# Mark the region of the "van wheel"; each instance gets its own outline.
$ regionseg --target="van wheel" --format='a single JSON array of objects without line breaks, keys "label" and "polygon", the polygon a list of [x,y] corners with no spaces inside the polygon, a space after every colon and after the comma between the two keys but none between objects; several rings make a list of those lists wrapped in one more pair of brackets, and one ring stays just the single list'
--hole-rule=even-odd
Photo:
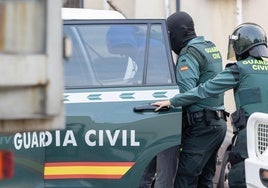
[{"label": "van wheel", "polygon": [[219,181],[217,187],[218,188],[226,188],[230,187],[228,185],[228,178],[229,172],[231,168],[231,165],[229,161],[228,162],[229,155],[229,151],[226,151],[222,162],[222,166],[220,174]]}]

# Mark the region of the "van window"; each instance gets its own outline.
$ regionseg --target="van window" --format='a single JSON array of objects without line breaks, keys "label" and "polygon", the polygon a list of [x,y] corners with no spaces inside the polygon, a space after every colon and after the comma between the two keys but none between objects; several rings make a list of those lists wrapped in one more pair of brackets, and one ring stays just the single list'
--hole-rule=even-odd
[{"label": "van window", "polygon": [[96,24],[92,25],[88,24],[83,24],[79,25],[64,25],[64,34],[70,36],[73,42],[73,52],[72,57],[64,62],[65,70],[65,83],[66,87],[119,86],[154,84],[164,84],[171,83],[171,77],[169,68],[166,48],[164,44],[163,32],[160,24],[149,25],[145,24]]},{"label": "van window", "polygon": [[162,36],[163,31],[162,30],[161,25],[155,24],[151,26],[151,40],[148,52],[149,53],[148,58],[147,84],[166,84],[171,83],[171,79],[169,69],[169,65],[167,62],[168,57],[166,51],[166,49],[164,45],[165,44],[163,34]]}]

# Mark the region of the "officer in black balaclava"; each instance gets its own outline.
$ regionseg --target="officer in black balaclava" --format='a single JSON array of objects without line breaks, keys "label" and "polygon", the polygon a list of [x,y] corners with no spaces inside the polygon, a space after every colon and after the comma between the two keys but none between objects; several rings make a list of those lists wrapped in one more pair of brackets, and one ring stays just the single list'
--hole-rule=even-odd
[{"label": "officer in black balaclava", "polygon": [[[223,93],[214,97],[210,97],[191,103],[189,105],[173,104],[169,101],[162,103],[153,103],[161,108],[161,105],[170,103],[174,106],[182,106],[183,114],[183,120],[184,128],[182,132],[181,148],[180,152],[176,180],[173,187],[186,188],[213,187],[213,178],[215,174],[215,168],[216,164],[217,152],[223,141],[227,130],[226,123],[226,115],[223,104]],[[178,56],[176,64],[176,75],[177,81],[181,94],[186,92],[208,80],[212,79],[215,76],[222,70],[222,59],[219,51],[213,42],[205,40],[204,36],[197,36],[195,32],[194,23],[192,17],[185,12],[180,11],[173,14],[167,18],[167,25],[170,37],[170,42],[172,49]],[[166,156],[171,164],[170,157]]]},{"label": "officer in black balaclava", "polygon": [[168,30],[170,35],[170,39],[172,50],[178,55],[183,47],[185,47],[188,42],[192,39],[196,37],[197,37],[195,32],[193,19],[192,18],[190,15],[185,12],[176,12],[169,17],[167,18],[167,22]]}]

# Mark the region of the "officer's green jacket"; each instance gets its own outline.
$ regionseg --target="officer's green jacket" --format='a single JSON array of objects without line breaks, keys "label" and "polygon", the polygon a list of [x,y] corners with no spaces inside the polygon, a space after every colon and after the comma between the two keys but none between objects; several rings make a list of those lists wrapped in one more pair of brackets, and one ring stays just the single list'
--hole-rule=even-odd
[{"label": "officer's green jacket", "polygon": [[230,89],[234,89],[234,95],[237,109],[243,109],[249,115],[254,112],[268,112],[268,90],[267,86],[268,80],[268,62],[258,59],[252,57],[248,57],[247,59],[231,64],[228,64],[225,69],[212,79],[204,83],[201,83],[198,87],[194,88],[187,92],[178,94],[170,99],[171,105],[176,106],[183,106],[192,104],[197,102],[208,97],[216,97],[220,94]]},{"label": "officer's green jacket", "polygon": [[[189,41],[187,45],[182,49],[178,57],[176,68],[176,74],[177,80],[179,87],[181,93],[187,92],[187,91],[212,78],[216,76],[222,69],[222,60],[221,55],[219,51],[216,47],[215,44],[210,41],[205,41],[204,36],[199,36]],[[216,96],[209,96],[204,99],[196,101],[194,104],[187,106],[188,112],[193,112],[201,110],[207,108],[214,110],[224,109],[223,102],[223,94],[220,94]]]}]

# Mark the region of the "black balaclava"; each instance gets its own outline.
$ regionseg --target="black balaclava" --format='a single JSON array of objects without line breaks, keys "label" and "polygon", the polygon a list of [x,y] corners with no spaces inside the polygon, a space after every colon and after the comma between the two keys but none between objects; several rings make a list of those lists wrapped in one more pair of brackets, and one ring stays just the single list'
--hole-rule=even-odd
[{"label": "black balaclava", "polygon": [[177,54],[179,55],[180,52],[183,47],[185,47],[188,42],[192,39],[196,37],[195,29],[194,28],[194,24],[193,20],[191,16],[185,12],[181,11],[177,11],[179,12],[174,13],[167,18],[167,25],[170,36],[170,41],[172,50]]}]

